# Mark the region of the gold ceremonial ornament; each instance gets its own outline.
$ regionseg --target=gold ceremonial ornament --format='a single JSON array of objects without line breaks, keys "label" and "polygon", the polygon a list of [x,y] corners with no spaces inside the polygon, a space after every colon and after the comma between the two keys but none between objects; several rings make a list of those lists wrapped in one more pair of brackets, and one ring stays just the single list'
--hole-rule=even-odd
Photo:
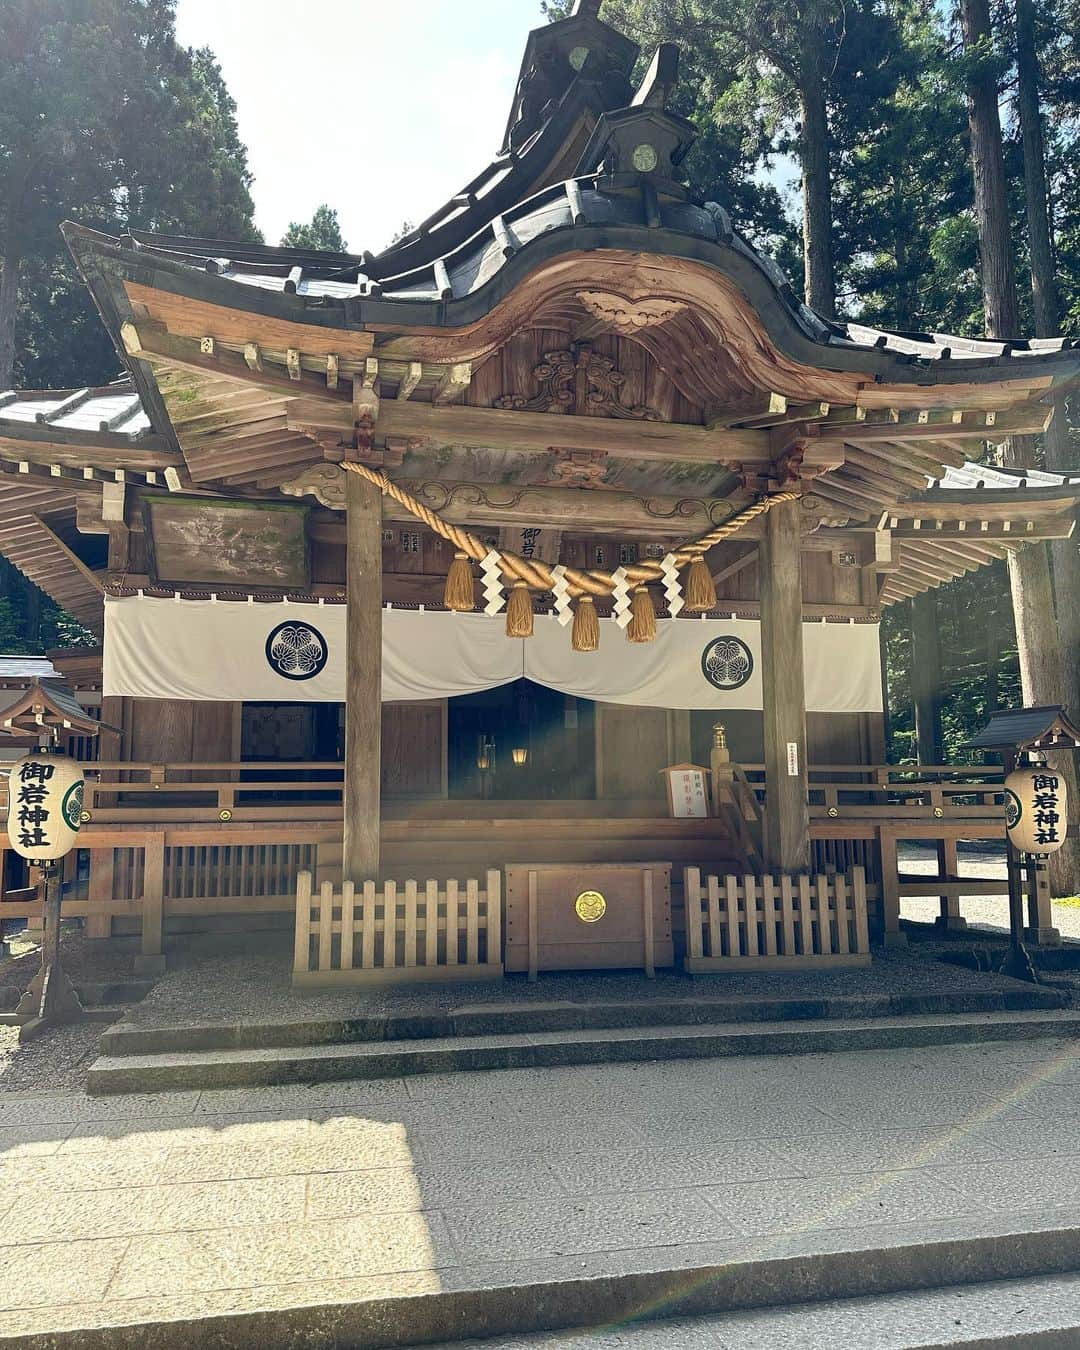
[{"label": "gold ceremonial ornament", "polygon": [[603,894],[595,890],[585,890],[578,895],[575,901],[575,911],[579,919],[584,923],[594,923],[600,920],[606,912],[607,904]]},{"label": "gold ceremonial ornament", "polygon": [[232,810],[225,808],[219,811],[219,820],[223,822],[227,822],[231,820],[233,815]]}]

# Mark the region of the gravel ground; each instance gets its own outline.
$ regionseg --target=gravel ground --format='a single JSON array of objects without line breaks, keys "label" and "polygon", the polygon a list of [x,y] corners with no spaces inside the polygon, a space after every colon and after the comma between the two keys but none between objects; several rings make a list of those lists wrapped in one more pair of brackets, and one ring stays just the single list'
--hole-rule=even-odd
[{"label": "gravel ground", "polygon": [[99,1022],[51,1030],[25,1045],[19,1045],[17,1027],[0,1025],[0,1098],[7,1093],[52,1093],[66,1091],[81,1091],[84,1085],[86,1070],[97,1056],[99,1039],[103,1028]]},{"label": "gravel ground", "polygon": [[905,950],[875,951],[872,966],[861,969],[800,972],[730,974],[692,978],[677,972],[659,972],[654,981],[632,972],[608,974],[547,974],[531,985],[524,976],[511,976],[498,982],[298,993],[291,986],[291,951],[190,959],[174,964],[145,1000],[129,1008],[125,1022],[139,1026],[307,1021],[346,1016],[438,1012],[469,1006],[564,1002],[569,1003],[639,1002],[712,996],[756,998],[824,998],[848,995],[911,995],[964,991],[989,992],[991,981],[1012,989],[1015,983],[997,976],[947,965]]},{"label": "gravel ground", "polygon": [[[113,943],[86,939],[80,928],[67,928],[61,924],[61,958],[66,971],[74,983],[110,983],[134,978],[134,950],[118,950]],[[0,985],[11,985],[22,989],[29,983],[39,966],[39,947],[34,943],[29,943],[19,935],[14,942],[16,950],[0,959]]]},{"label": "gravel ground", "polygon": [[[960,875],[988,879],[1004,879],[1006,875],[1005,848],[971,844],[961,846],[959,852]],[[961,898],[961,915],[971,924],[1008,930],[1008,902],[1006,897],[969,896]],[[900,852],[901,869],[906,873],[933,875],[937,869],[936,854],[930,848],[908,843]],[[1055,902],[1052,908],[1053,921],[1063,938],[1080,940],[1080,907]],[[933,897],[904,898],[901,903],[902,918],[931,924],[939,913],[939,902]]]}]

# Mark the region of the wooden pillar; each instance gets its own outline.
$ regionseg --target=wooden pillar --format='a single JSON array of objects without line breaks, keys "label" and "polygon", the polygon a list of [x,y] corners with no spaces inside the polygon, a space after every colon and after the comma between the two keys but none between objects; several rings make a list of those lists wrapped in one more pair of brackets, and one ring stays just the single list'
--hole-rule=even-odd
[{"label": "wooden pillar", "polygon": [[912,603],[911,640],[911,683],[916,735],[917,760],[921,764],[937,764],[941,762],[941,664],[936,597],[932,590],[913,597]]},{"label": "wooden pillar", "polygon": [[344,796],[343,879],[359,882],[378,878],[380,845],[382,590],[382,495],[378,488],[355,473],[346,473],[347,545],[346,682]]},{"label": "wooden pillar", "polygon": [[797,499],[774,507],[766,517],[765,538],[760,550],[761,628],[767,804],[764,844],[765,870],[792,873],[809,871],[809,828],[805,693],[802,621],[801,549],[801,503]]}]

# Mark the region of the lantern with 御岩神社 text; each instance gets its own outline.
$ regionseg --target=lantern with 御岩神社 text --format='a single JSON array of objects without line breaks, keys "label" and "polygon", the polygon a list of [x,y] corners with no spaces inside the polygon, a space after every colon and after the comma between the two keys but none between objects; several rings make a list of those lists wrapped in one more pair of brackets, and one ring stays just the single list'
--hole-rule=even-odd
[{"label": "lantern with \u5fa1\u5ca9\u795e\u793e text", "polygon": [[1049,854],[1061,848],[1065,842],[1068,826],[1068,806],[1066,786],[1062,776],[1047,765],[1033,765],[1014,770],[1005,780],[1004,789],[1006,822],[1009,840],[1018,851],[1029,854]]},{"label": "lantern with \u5fa1\u5ca9\u795e\u793e text", "polygon": [[23,757],[11,765],[9,781],[8,834],[12,850],[34,862],[49,862],[65,857],[76,844],[83,808],[84,780],[78,763],[60,754],[37,752]]}]

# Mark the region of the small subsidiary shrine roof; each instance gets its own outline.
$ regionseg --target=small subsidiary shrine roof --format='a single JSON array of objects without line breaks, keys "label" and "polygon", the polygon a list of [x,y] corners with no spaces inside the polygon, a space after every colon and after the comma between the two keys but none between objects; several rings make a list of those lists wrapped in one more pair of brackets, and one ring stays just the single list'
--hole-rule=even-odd
[{"label": "small subsidiary shrine roof", "polygon": [[1060,705],[1000,710],[993,713],[986,727],[962,748],[997,750],[1012,747],[1043,750],[1067,748],[1080,748],[1080,730],[1070,720]]}]

